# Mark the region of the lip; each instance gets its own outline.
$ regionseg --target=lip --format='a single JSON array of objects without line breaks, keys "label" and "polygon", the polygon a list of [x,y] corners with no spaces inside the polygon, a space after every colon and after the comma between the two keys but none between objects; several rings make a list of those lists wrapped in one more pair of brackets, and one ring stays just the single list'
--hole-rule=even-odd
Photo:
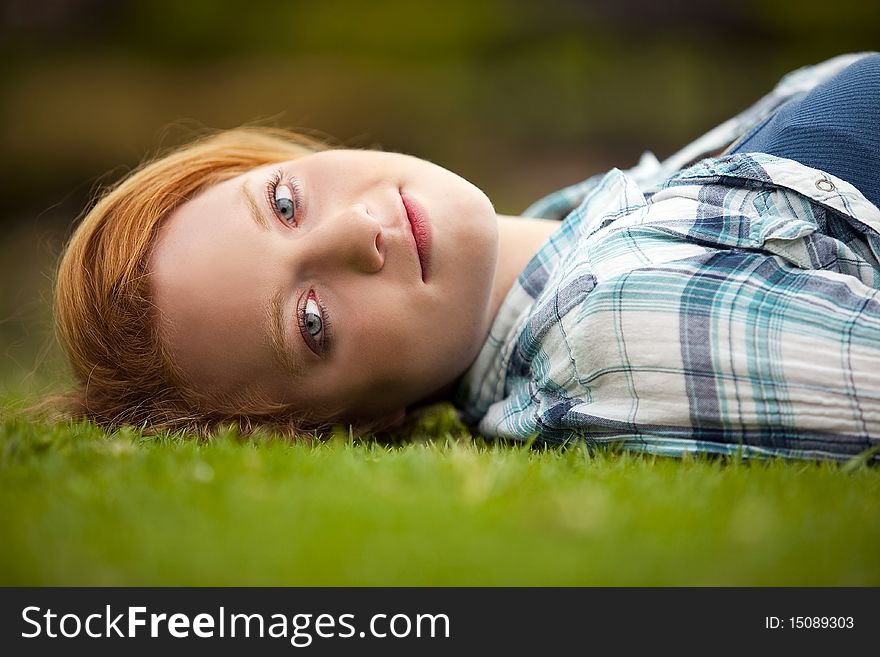
[{"label": "lip", "polygon": [[423,283],[427,281],[430,270],[432,235],[432,229],[428,215],[424,207],[416,200],[401,191],[400,193],[413,236],[420,265]]}]

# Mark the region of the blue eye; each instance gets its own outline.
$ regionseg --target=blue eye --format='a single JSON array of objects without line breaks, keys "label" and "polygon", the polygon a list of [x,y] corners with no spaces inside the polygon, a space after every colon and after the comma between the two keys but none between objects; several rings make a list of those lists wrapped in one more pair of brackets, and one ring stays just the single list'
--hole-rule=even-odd
[{"label": "blue eye", "polygon": [[330,324],[326,311],[320,303],[314,291],[309,291],[305,300],[298,313],[298,322],[301,335],[308,348],[316,354],[320,356],[326,353],[330,346]]},{"label": "blue eye", "polygon": [[323,327],[323,322],[319,307],[311,296],[307,301],[303,313],[303,327],[312,338],[316,338],[322,331]]},{"label": "blue eye", "polygon": [[295,203],[290,189],[286,186],[276,185],[273,194],[274,206],[280,217],[289,222],[293,221],[295,213]]},{"label": "blue eye", "polygon": [[293,178],[285,178],[282,170],[277,170],[267,184],[266,193],[267,201],[272,211],[287,225],[295,226],[299,224],[302,207],[302,193],[298,181]]}]

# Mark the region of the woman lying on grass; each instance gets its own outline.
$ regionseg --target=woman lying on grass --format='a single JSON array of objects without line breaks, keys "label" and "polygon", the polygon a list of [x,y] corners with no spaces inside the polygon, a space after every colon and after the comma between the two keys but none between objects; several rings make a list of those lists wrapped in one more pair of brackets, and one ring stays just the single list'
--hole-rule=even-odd
[{"label": "woman lying on grass", "polygon": [[695,452],[845,458],[877,444],[880,427],[880,55],[851,55],[791,73],[766,97],[662,163],[648,154],[629,172],[612,171],[546,197],[518,217],[500,216],[482,191],[449,170],[405,154],[337,149],[279,130],[239,129],[210,136],[140,168],[102,197],[73,234],[60,265],[56,294],[57,324],[81,387],[67,399],[74,414],[102,423],[202,430],[233,420],[246,429],[259,424],[291,433],[341,422],[368,430],[395,427],[414,407],[449,398],[482,434],[557,443],[578,437],[663,454]]}]

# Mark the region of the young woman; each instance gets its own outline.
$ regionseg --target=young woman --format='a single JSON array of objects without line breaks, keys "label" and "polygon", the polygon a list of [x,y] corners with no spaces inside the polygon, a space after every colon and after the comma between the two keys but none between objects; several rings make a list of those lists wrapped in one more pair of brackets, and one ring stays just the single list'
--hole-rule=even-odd
[{"label": "young woman", "polygon": [[[877,163],[878,94],[842,113],[833,102],[880,80],[878,56],[850,55],[788,75],[770,95],[661,164],[648,153],[635,169],[598,176],[544,199],[518,218],[497,215],[485,194],[461,177],[424,160],[396,153],[332,149],[284,131],[247,129],[218,133],[144,166],[102,197],[74,233],[61,262],[56,287],[57,326],[81,385],[68,399],[74,413],[104,423],[204,430],[231,419],[247,428],[260,424],[289,432],[343,421],[365,429],[393,428],[414,406],[451,398],[467,420],[489,435],[563,443],[577,437],[664,454],[698,451],[844,459],[874,445],[880,432],[880,221],[875,176],[855,176]],[[836,135],[816,161],[804,161],[799,120],[813,127],[821,117],[837,128],[836,112],[866,151],[839,148]]]}]

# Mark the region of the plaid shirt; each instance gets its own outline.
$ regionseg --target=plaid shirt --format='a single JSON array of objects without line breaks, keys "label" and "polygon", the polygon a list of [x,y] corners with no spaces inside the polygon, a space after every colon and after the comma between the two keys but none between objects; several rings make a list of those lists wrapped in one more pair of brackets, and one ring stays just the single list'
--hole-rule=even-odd
[{"label": "plaid shirt", "polygon": [[524,215],[564,218],[559,228],[526,267],[504,301],[478,357],[460,383],[455,400],[464,417],[486,435],[561,444],[576,438],[664,455],[698,452],[803,458],[848,458],[878,443],[880,423],[880,211],[848,182],[790,160],[763,154],[740,154],[694,161],[735,141],[788,99],[815,86],[859,57],[851,54],[789,74],[765,98],[661,163],[649,153],[630,171],[613,170],[541,199]]}]

